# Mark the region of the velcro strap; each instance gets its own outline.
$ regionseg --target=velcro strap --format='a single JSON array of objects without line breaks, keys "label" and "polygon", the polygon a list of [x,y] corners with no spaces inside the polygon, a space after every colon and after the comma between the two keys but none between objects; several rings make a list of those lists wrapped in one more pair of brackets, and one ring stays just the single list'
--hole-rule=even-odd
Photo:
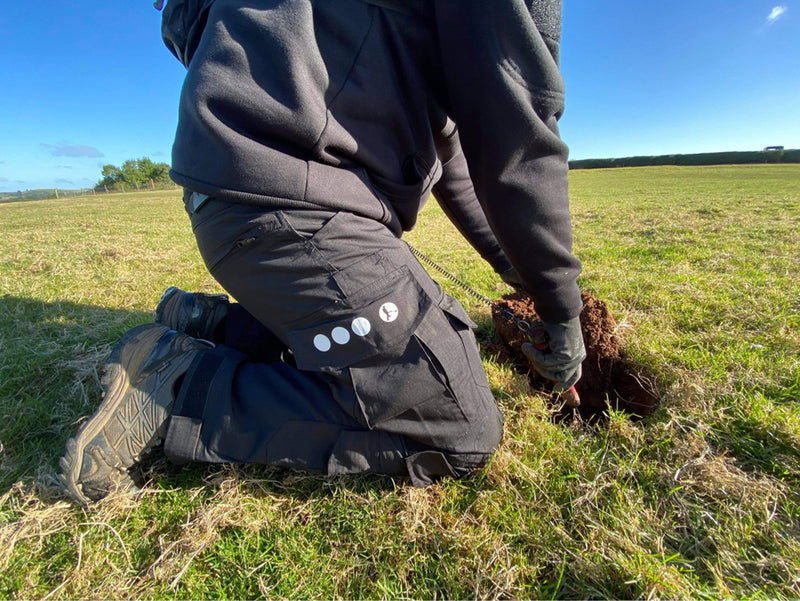
[{"label": "velcro strap", "polygon": [[229,401],[232,393],[233,381],[236,369],[245,359],[245,355],[227,347],[219,346],[198,354],[186,372],[184,381],[176,399],[164,441],[164,454],[170,460],[178,464],[199,460],[198,453],[202,448],[201,437],[203,418],[207,402],[212,398]]},{"label": "velcro strap", "polygon": [[231,396],[233,378],[236,368],[246,359],[245,355],[226,346],[218,346],[198,354],[188,370],[174,405],[173,414],[191,418],[202,419],[208,398],[227,398]]}]

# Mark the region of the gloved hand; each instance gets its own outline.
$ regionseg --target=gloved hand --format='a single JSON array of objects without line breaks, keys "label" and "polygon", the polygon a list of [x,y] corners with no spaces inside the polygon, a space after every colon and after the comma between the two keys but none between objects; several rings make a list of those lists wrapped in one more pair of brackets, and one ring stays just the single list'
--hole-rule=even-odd
[{"label": "gloved hand", "polygon": [[[572,388],[578,381],[582,374],[581,364],[586,356],[579,318],[576,317],[566,322],[558,323],[543,322],[548,338],[548,348],[540,349],[530,343],[523,344],[521,348],[522,352],[531,362],[537,372],[545,378],[556,383],[554,390],[559,394],[570,392]],[[577,404],[580,400],[576,398]]]}]

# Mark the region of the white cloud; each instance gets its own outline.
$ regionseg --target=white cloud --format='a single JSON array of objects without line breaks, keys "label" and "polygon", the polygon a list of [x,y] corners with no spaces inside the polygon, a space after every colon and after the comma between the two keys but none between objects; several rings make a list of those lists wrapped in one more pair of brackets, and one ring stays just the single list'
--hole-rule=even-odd
[{"label": "white cloud", "polygon": [[80,145],[73,145],[66,143],[62,143],[57,145],[43,144],[39,144],[43,149],[49,152],[52,156],[61,157],[101,157],[105,155],[96,148],[90,146]]},{"label": "white cloud", "polygon": [[766,23],[768,26],[774,23],[784,15],[788,11],[788,7],[784,5],[774,6],[767,18]]}]

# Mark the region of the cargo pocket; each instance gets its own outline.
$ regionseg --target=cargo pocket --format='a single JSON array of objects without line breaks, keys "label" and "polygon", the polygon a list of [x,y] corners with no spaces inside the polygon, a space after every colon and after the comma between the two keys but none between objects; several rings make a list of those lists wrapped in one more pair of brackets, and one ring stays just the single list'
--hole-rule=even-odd
[{"label": "cargo pocket", "polygon": [[330,218],[320,224],[312,221],[309,228],[308,220],[304,219],[306,211],[283,211],[284,217],[289,227],[305,240],[305,244],[312,249],[330,273],[343,298],[350,299],[352,303],[364,298],[364,291],[375,290],[375,284],[384,277],[396,272],[399,266],[392,261],[387,250],[387,246],[397,241],[388,231],[386,226],[372,219],[365,218],[346,211],[332,213]]},{"label": "cargo pocket", "polygon": [[[436,357],[445,376],[447,384],[453,395],[462,407],[475,407],[475,396],[491,395],[490,389],[472,330],[476,325],[469,317],[459,303],[445,294],[439,304],[440,311],[432,311],[430,318],[421,323],[415,334],[429,354]],[[444,335],[448,330],[453,333]]]},{"label": "cargo pocket", "polygon": [[[408,419],[405,424],[395,424],[391,431],[432,441],[442,436],[421,434],[422,431],[461,424],[463,430],[464,417],[454,400],[439,358],[430,352],[415,334],[434,314],[441,314],[406,266],[402,267],[349,299],[346,306],[328,308],[315,318],[304,321],[311,324],[289,330],[287,337],[299,369],[325,373],[342,383],[350,390],[350,399],[344,403],[341,393],[337,399],[350,414],[367,429],[374,429],[404,413]],[[446,339],[453,339],[453,329],[445,322],[424,327],[435,337],[434,328],[446,327],[439,333]]]},{"label": "cargo pocket", "polygon": [[402,355],[409,336],[433,304],[404,265],[393,273],[380,279],[344,302],[335,303],[303,319],[302,323],[288,330],[287,337],[299,369],[335,374],[343,369],[365,361],[378,359],[390,361]]}]

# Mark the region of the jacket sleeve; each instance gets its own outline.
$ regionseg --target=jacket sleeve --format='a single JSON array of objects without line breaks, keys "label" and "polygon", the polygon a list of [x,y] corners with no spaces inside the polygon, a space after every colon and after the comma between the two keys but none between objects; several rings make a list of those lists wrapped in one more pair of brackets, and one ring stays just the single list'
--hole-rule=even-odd
[{"label": "jacket sleeve", "polygon": [[491,228],[510,262],[516,269],[532,296],[540,316],[547,321],[565,321],[580,314],[581,300],[576,280],[581,264],[572,253],[572,236],[568,196],[568,149],[559,136],[557,121],[564,109],[564,88],[558,65],[558,39],[560,31],[560,0],[434,0],[443,73],[449,99],[449,110],[458,127],[462,146],[476,193]]},{"label": "jacket sleeve", "polygon": [[436,141],[437,153],[442,164],[442,175],[433,188],[433,194],[445,214],[469,243],[493,268],[496,272],[501,274],[511,269],[511,265],[505,255],[487,221],[482,208],[476,196],[465,158],[461,149],[457,130],[451,121],[444,131],[438,135]]}]

